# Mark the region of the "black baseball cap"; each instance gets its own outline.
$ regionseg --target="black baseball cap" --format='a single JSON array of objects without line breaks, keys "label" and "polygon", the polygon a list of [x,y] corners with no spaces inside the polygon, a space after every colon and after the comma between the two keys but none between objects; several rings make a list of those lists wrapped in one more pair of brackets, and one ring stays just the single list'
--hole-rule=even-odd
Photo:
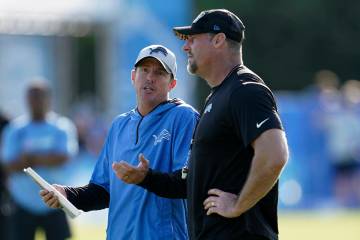
[{"label": "black baseball cap", "polygon": [[233,13],[225,9],[212,9],[203,11],[196,17],[190,26],[174,27],[173,30],[178,37],[183,40],[187,39],[187,36],[196,34],[205,33],[225,33],[226,37],[235,41],[241,42],[243,37],[243,32],[245,29],[245,27],[241,20]]}]

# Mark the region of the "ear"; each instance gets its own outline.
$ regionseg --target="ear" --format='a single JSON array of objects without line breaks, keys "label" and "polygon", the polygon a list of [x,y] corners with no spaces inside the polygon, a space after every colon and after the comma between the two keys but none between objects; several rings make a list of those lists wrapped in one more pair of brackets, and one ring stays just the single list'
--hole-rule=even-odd
[{"label": "ear", "polygon": [[226,37],[227,36],[223,33],[219,33],[217,34],[213,37],[212,42],[215,48],[217,48],[221,46],[225,43]]},{"label": "ear", "polygon": [[175,79],[171,79],[169,85],[169,93],[174,87],[175,89],[176,83],[177,85],[177,80]]},{"label": "ear", "polygon": [[134,86],[134,84],[136,73],[136,69],[132,69],[131,74],[131,81]]}]

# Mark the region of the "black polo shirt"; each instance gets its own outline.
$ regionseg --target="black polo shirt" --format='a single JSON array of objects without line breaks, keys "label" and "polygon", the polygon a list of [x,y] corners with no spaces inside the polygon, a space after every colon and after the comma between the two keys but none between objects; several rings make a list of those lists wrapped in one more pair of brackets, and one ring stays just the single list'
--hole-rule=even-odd
[{"label": "black polo shirt", "polygon": [[283,129],[277,110],[276,104],[272,93],[260,78],[244,66],[237,66],[229,74],[221,84],[213,89],[207,100],[195,132],[189,164],[189,172],[187,178],[187,192],[189,216],[189,230],[191,239],[237,239],[245,232],[261,235],[271,240],[278,239],[277,209],[278,193],[278,184],[276,184],[270,192],[253,207],[237,218],[225,218],[216,214],[207,216],[203,206],[203,201],[208,197],[207,193],[209,189],[215,188],[236,194],[240,193],[247,178],[254,153],[251,143],[265,131],[272,128]]}]

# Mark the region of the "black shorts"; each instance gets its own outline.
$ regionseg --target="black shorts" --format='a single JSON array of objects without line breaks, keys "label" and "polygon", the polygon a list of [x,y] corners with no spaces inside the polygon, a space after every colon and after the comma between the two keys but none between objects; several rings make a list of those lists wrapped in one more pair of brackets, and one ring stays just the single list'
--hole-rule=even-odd
[{"label": "black shorts", "polygon": [[36,215],[28,211],[17,205],[14,213],[11,219],[10,230],[11,240],[34,240],[36,228],[40,228],[43,230],[47,240],[62,240],[70,238],[71,236],[70,228],[65,214],[63,211],[59,210],[52,211],[46,214],[42,215]]}]

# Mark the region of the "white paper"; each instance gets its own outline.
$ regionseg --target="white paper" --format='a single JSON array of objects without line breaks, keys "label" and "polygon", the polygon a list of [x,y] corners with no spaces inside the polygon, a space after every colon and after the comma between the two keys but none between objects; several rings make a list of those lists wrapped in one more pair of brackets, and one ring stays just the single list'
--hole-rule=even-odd
[{"label": "white paper", "polygon": [[78,209],[65,197],[50,184],[46,181],[39,175],[30,167],[27,168],[23,171],[28,174],[40,187],[54,193],[58,198],[63,210],[64,210],[66,214],[72,218],[74,218],[80,215],[82,211]]}]

